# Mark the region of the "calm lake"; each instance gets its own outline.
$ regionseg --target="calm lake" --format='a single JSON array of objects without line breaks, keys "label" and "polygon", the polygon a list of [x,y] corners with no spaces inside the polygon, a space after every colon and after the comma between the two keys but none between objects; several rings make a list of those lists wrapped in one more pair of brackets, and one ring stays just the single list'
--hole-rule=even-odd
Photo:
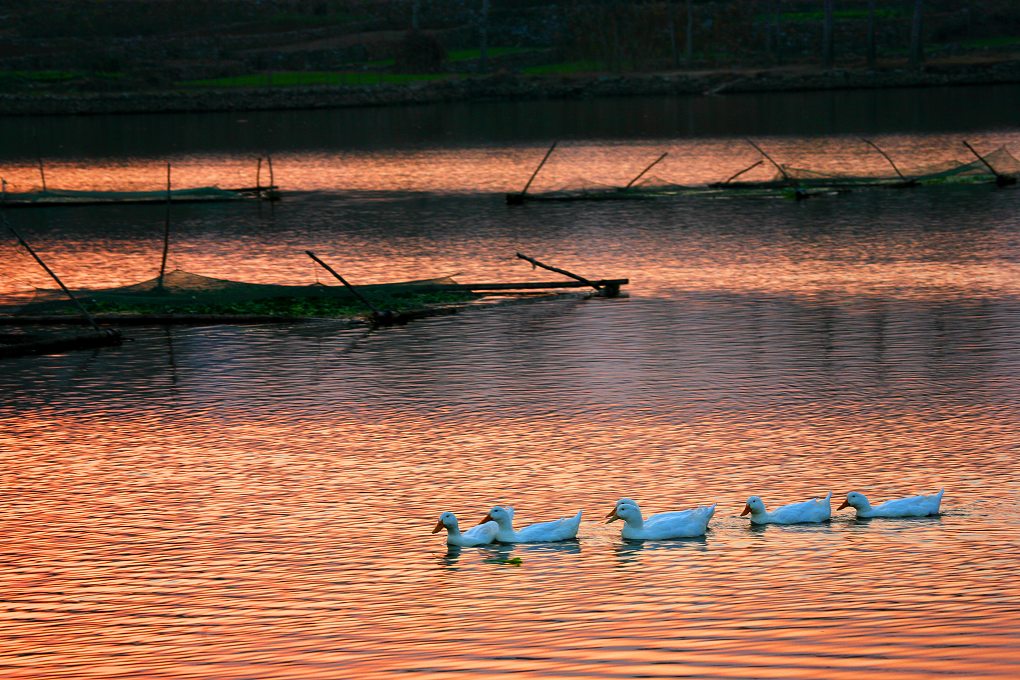
[{"label": "calm lake", "polygon": [[[848,678],[1016,677],[1020,672],[1020,519],[1020,189],[976,186],[863,191],[809,199],[700,197],[620,202],[505,205],[502,192],[520,190],[552,140],[562,140],[533,189],[624,184],[665,150],[656,177],[683,183],[720,181],[759,159],[747,135],[791,167],[890,174],[887,162],[859,138],[875,140],[907,173],[970,157],[961,139],[988,153],[1001,145],[1020,156],[1020,87],[442,106],[332,111],[3,120],[0,171],[12,192],[37,187],[41,155],[49,187],[160,189],[170,160],[175,186],[254,184],[256,157],[272,153],[280,204],[173,205],[170,265],[204,275],[258,282],[329,282],[303,253],[311,248],[357,284],[457,274],[460,281],[556,280],[513,257],[519,251],[591,277],[630,277],[626,298],[572,296],[469,306],[458,313],[375,331],[330,322],[234,327],[132,327],[124,347],[0,363],[0,676],[7,678],[339,678],[343,677]],[[72,287],[117,285],[150,278],[158,272],[165,209],[159,205],[7,211],[7,216]],[[513,504],[518,525],[585,512],[577,542],[453,549],[430,531],[443,510],[474,526],[494,503]],[[630,543],[602,519],[621,495],[636,498],[647,513],[719,503],[705,538]],[[941,517],[867,521],[835,509],[850,489],[876,500],[946,489]],[[751,493],[773,507],[834,492],[831,523],[753,528],[739,514]],[[0,299],[18,301],[51,283],[11,238],[0,238]]]}]

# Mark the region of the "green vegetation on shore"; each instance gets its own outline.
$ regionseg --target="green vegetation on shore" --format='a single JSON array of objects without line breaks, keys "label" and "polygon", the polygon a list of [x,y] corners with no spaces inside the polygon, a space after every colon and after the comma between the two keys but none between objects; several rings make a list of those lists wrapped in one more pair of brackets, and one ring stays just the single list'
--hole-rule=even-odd
[{"label": "green vegetation on shore", "polygon": [[[179,81],[178,86],[188,88],[229,88],[282,87],[332,85],[358,86],[363,85],[404,85],[413,83],[458,78],[462,74],[450,73],[394,73],[381,70],[393,68],[394,59],[366,62],[363,70],[309,71],[273,71],[225,77]],[[507,56],[535,53],[539,51],[531,48],[507,47],[494,47],[487,50],[487,58],[494,59]],[[479,60],[482,54],[479,49],[453,50],[447,54],[447,62],[456,63]],[[524,69],[525,72],[534,74],[572,72],[576,70],[592,70],[591,68],[575,69],[569,64],[549,64],[535,68],[547,70]]]},{"label": "green vegetation on shore", "polygon": [[491,73],[533,76],[608,73],[618,75],[784,68],[814,69],[853,68],[866,61],[869,69],[907,66],[919,72],[925,63],[954,65],[982,60],[1015,61],[1019,56],[1020,3],[1015,0],[988,0],[964,3],[885,0],[832,3],[826,12],[821,0],[657,2],[549,2],[545,0],[494,0],[483,4],[451,0],[412,3],[407,0],[216,0],[85,2],[78,0],[53,0],[45,3],[8,3],[0,36],[0,92],[7,95],[77,95],[83,93],[165,93],[173,90],[279,88],[307,86],[398,86]]},{"label": "green vegetation on shore", "polygon": [[276,71],[272,72],[227,77],[186,81],[178,83],[179,86],[189,88],[245,88],[268,87],[292,87],[326,85],[403,85],[417,82],[441,80],[456,77],[451,74],[397,74],[374,71]]}]

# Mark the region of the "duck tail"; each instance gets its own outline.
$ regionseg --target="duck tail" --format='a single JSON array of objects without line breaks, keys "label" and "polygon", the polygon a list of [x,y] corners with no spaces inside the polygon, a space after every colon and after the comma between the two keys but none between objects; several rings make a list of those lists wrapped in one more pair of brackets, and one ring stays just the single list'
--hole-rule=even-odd
[{"label": "duck tail", "polygon": [[707,506],[707,515],[708,519],[711,519],[714,515],[715,510],[717,505],[718,504],[714,503],[710,506]]},{"label": "duck tail", "polygon": [[831,501],[831,498],[833,494],[833,493],[830,489],[830,491],[824,500],[828,503]]}]

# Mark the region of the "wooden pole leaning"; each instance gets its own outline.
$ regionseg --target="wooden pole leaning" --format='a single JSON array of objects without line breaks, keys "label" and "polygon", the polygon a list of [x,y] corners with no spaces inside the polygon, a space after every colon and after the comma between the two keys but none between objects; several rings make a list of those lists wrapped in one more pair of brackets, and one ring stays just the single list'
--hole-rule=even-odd
[{"label": "wooden pole leaning", "polygon": [[3,220],[8,228],[20,243],[46,272],[58,285],[67,296],[77,307],[83,316],[95,331],[100,332],[107,332],[100,328],[92,315],[69,289],[65,285],[19,233],[8,223],[4,215]]},{"label": "wooden pole leaning", "polygon": [[961,142],[992,172],[996,179],[996,184],[1001,187],[1016,184],[1017,180],[1015,177],[1000,174],[996,169],[965,140]]},{"label": "wooden pole leaning", "polygon": [[794,199],[799,201],[807,198],[811,195],[799,186],[797,182],[789,176],[783,167],[770,156],[758,145],[752,140],[748,138],[746,141],[757,150],[779,170],[785,182],[792,186],[794,193]]},{"label": "wooden pole leaning", "polygon": [[742,175],[759,166],[763,164],[764,160],[760,159],[751,165],[741,170],[730,177],[723,182],[724,184],[728,184]]},{"label": "wooden pole leaning", "polygon": [[157,292],[165,292],[164,283],[165,271],[168,254],[169,245],[170,223],[171,187],[171,164],[167,161],[166,204],[164,226],[164,231],[163,246],[160,269],[157,286]]},{"label": "wooden pole leaning", "polygon": [[539,164],[536,168],[521,192],[517,193],[510,193],[506,194],[506,202],[510,205],[518,205],[524,203],[524,197],[531,185],[533,181],[540,171],[558,144],[558,141],[554,141]]},{"label": "wooden pole leaning", "polygon": [[636,182],[656,165],[668,156],[668,152],[663,152],[658,158],[645,168],[624,187],[624,190],[629,190]]},{"label": "wooden pole leaning", "polygon": [[785,181],[792,182],[792,180],[786,172],[784,168],[779,164],[757,144],[752,139],[746,139],[746,141],[760,153],[777,168]]},{"label": "wooden pole leaning", "polygon": [[602,286],[597,283],[566,270],[543,263],[522,253],[518,252],[515,257],[525,260],[535,266],[569,277],[595,289],[597,291],[609,297],[616,297],[619,293],[619,284]]},{"label": "wooden pole leaning", "polygon": [[373,304],[342,276],[310,250],[305,250],[306,254],[313,260],[343,284],[346,288],[349,291],[372,312],[374,322],[378,324],[392,323],[395,319],[396,315],[392,312],[379,309]]},{"label": "wooden pole leaning", "polygon": [[907,177],[900,171],[898,167],[892,159],[887,153],[871,140],[864,138],[860,138],[866,143],[880,153],[891,166],[899,177],[909,186],[913,186],[917,184],[916,180]]}]

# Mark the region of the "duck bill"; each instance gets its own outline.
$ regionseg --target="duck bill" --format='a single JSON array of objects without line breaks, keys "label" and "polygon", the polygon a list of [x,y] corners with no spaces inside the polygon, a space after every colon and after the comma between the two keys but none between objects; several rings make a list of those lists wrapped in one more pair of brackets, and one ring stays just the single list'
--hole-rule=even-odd
[{"label": "duck bill", "polygon": [[615,507],[612,512],[607,515],[607,519],[606,523],[611,523],[616,520],[620,518],[617,513]]},{"label": "duck bill", "polygon": [[749,505],[745,503],[745,506],[743,510],[740,514],[740,516],[744,516],[747,515],[751,513],[751,509]]},{"label": "duck bill", "polygon": [[491,513],[488,513],[478,524],[480,525],[490,521],[496,521],[492,518]]},{"label": "duck bill", "polygon": [[441,520],[436,522],[436,524],[434,528],[431,533],[434,534],[438,533],[444,529],[444,525]]},{"label": "duck bill", "polygon": [[844,500],[842,504],[837,508],[837,510],[841,510],[842,509],[850,506],[848,500]]}]

